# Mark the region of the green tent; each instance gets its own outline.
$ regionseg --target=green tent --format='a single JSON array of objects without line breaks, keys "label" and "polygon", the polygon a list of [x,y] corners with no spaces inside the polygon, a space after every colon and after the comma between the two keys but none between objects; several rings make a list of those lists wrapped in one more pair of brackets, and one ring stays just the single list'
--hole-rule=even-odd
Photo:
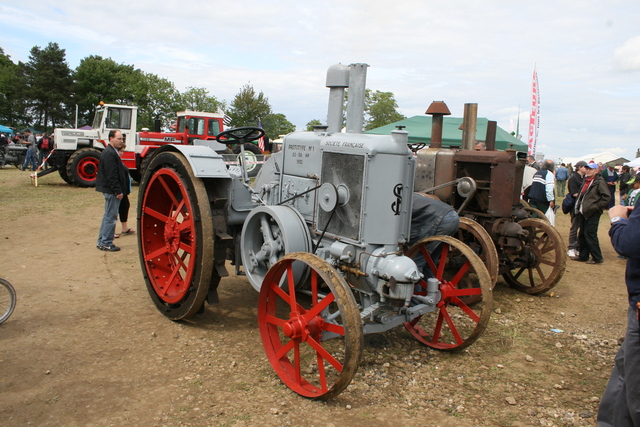
[{"label": "green tent", "polygon": [[[430,144],[431,136],[431,130],[432,116],[418,115],[397,122],[364,132],[372,134],[388,134],[399,126],[404,126],[404,130],[409,132],[409,143],[423,143]],[[461,147],[462,143],[462,130],[459,129],[463,121],[463,118],[443,117],[443,126],[442,145],[447,148],[452,146],[457,147]],[[526,143],[516,138],[498,126],[496,132],[496,149],[503,151],[510,148],[526,152],[528,147]],[[488,118],[477,118],[477,126],[476,139],[483,141],[486,139],[486,134]]]}]

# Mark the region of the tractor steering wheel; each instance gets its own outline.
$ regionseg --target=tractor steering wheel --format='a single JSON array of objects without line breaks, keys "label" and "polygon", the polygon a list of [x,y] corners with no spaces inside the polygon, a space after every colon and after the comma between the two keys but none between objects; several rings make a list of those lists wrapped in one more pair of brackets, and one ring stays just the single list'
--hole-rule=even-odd
[{"label": "tractor steering wheel", "polygon": [[258,139],[265,135],[265,133],[263,129],[256,127],[242,127],[231,129],[219,133],[216,137],[216,141],[217,141],[226,145],[230,145],[241,144],[242,147],[244,144]]}]

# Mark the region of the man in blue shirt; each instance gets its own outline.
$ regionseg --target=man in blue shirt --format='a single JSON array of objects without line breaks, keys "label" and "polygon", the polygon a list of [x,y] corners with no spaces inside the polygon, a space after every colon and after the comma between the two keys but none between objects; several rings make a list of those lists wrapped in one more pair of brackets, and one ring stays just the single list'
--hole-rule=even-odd
[{"label": "man in blue shirt", "polygon": [[556,181],[556,196],[564,198],[566,194],[567,186],[567,181],[569,177],[569,172],[566,167],[565,163],[561,163],[561,165],[556,169],[556,173],[555,177]]},{"label": "man in blue shirt", "polygon": [[640,251],[638,251],[638,242],[640,242],[640,211],[630,207],[617,205],[608,210],[611,223],[611,228],[609,233],[613,247],[621,255],[627,258],[625,277],[629,300],[627,308],[627,328],[624,341],[615,358],[615,364],[600,404],[597,420],[599,427],[635,427],[640,426]]}]

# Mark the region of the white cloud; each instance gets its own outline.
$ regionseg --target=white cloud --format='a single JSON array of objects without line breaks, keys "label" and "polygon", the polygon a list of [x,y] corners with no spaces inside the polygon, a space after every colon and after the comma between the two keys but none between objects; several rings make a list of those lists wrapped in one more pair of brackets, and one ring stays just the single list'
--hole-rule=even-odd
[{"label": "white cloud", "polygon": [[618,68],[624,71],[640,71],[640,36],[636,36],[628,40],[620,47],[614,50],[614,62]]}]

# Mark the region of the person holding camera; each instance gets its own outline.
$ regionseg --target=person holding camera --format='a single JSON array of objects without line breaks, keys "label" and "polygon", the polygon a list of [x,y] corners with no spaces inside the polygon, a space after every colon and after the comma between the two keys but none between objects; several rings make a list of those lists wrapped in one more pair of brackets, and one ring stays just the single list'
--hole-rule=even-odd
[{"label": "person holding camera", "polygon": [[614,249],[621,255],[627,258],[625,276],[629,304],[627,308],[627,327],[624,340],[615,358],[615,364],[600,403],[597,421],[599,427],[640,427],[640,252],[637,245],[640,240],[640,211],[630,207],[617,205],[609,209],[608,213],[611,223],[609,234]]}]

